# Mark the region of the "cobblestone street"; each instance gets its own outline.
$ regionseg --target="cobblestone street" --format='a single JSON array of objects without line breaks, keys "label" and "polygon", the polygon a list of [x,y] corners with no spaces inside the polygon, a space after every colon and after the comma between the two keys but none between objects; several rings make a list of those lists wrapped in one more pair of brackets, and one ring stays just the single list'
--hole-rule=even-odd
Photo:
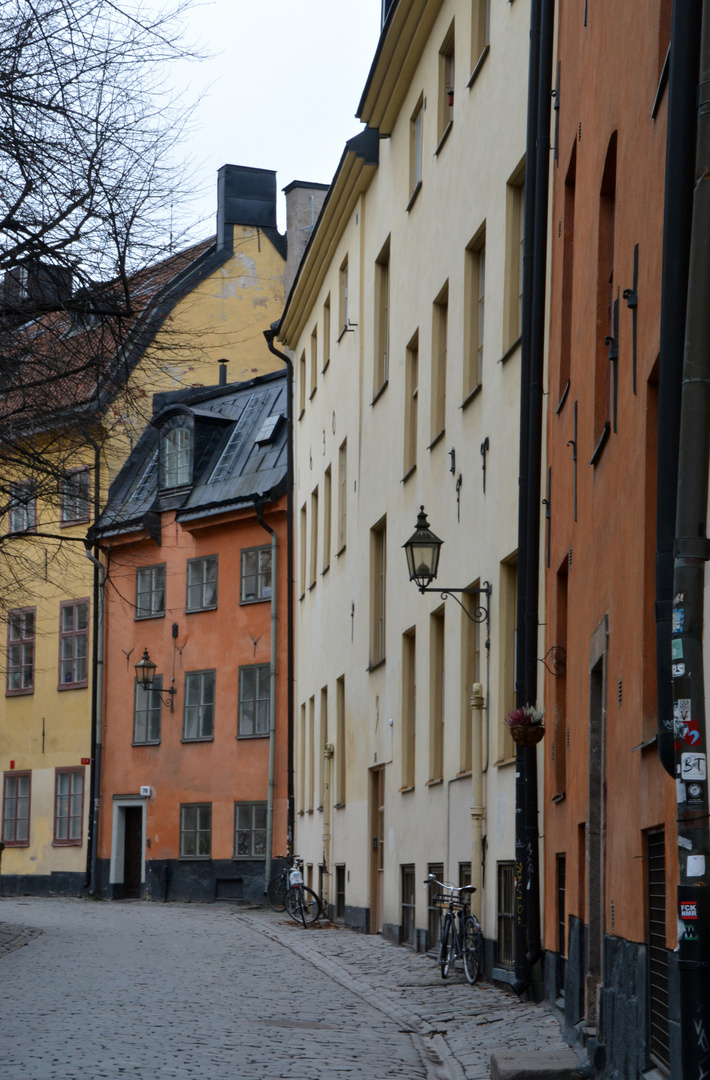
[{"label": "cobblestone street", "polygon": [[374,938],[327,926],[305,930],[268,910],[216,906],[24,899],[0,900],[0,978],[4,987],[0,1042],[0,1077],[6,1080],[94,1080],[125,1078],[169,1080],[260,1080],[281,1077],[297,1080],[406,1078],[410,1080],[476,1080],[489,1076],[490,1054],[499,1049],[550,1049],[563,1046],[556,1021],[543,1011],[483,982],[471,988],[458,971],[443,982],[432,959]]}]

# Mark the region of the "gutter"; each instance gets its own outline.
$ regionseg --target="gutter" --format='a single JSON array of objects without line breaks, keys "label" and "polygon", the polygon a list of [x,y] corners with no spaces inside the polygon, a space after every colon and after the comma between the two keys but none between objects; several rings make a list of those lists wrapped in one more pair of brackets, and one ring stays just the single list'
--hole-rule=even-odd
[{"label": "gutter", "polygon": [[294,790],[294,698],[295,676],[294,651],[294,548],[293,503],[294,480],[293,439],[293,399],[294,381],[293,360],[274,347],[274,341],[280,324],[276,321],[264,334],[269,351],[285,363],[287,372],[287,567],[287,773],[287,855],[293,855],[295,819]]},{"label": "gutter", "polygon": [[271,868],[273,854],[273,818],[275,779],[276,708],[276,669],[278,620],[277,605],[277,559],[278,545],[277,536],[273,528],[267,524],[263,516],[264,505],[263,501],[254,501],[254,508],[259,524],[271,535],[271,631],[270,654],[270,688],[268,788],[264,893],[266,893],[272,873]]}]

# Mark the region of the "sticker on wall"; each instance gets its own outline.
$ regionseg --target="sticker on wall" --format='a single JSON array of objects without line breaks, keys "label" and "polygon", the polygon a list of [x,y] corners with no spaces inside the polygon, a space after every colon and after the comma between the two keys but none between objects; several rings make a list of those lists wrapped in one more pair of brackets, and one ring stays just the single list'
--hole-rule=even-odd
[{"label": "sticker on wall", "polygon": [[687,877],[700,877],[704,875],[705,871],[705,855],[689,855],[687,859]]},{"label": "sticker on wall", "polygon": [[692,850],[693,845],[691,840],[682,836],[678,836],[678,846],[683,848],[687,850]]},{"label": "sticker on wall", "polygon": [[680,917],[684,920],[697,920],[698,918],[697,901],[680,901]]},{"label": "sticker on wall", "polygon": [[676,779],[676,790],[677,802],[678,804],[686,802],[686,784],[681,781],[682,780]]},{"label": "sticker on wall", "polygon": [[707,773],[706,766],[706,754],[684,753],[681,756],[681,776],[684,781],[697,780],[706,780]]},{"label": "sticker on wall", "polygon": [[679,592],[675,597],[673,602],[674,606],[678,606],[682,604],[684,600],[684,593]]},{"label": "sticker on wall", "polygon": [[672,614],[672,633],[680,633],[683,631],[684,621],[684,608],[674,608]]},{"label": "sticker on wall", "polygon": [[674,638],[672,641],[672,660],[679,660],[683,658],[683,643],[682,638]]},{"label": "sticker on wall", "polygon": [[679,677],[685,674],[685,663],[676,663],[672,665],[672,677]]}]

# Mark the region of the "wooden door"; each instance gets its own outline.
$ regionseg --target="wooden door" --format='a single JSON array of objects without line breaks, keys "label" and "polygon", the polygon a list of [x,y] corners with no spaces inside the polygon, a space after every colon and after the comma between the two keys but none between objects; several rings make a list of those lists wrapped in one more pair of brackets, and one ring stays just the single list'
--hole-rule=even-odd
[{"label": "wooden door", "polygon": [[124,882],[123,895],[124,899],[140,899],[141,874],[142,870],[142,806],[124,808],[125,822],[124,853]]}]

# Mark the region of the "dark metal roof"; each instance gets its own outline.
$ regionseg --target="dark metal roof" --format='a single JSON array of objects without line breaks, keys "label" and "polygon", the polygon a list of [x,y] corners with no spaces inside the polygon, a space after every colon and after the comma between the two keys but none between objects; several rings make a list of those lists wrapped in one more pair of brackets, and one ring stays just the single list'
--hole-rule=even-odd
[{"label": "dark metal roof", "polygon": [[[231,509],[253,505],[254,501],[274,501],[286,492],[288,425],[284,423],[274,425],[273,439],[256,443],[265,420],[274,414],[286,417],[286,372],[276,372],[241,383],[156,394],[153,400],[153,418],[111,486],[106,506],[93,531],[97,537],[141,530],[146,527],[146,515],[155,515],[167,510],[175,510],[177,519],[184,521],[219,514]],[[193,477],[190,486],[166,492],[159,491],[159,442],[163,423],[173,421],[180,416],[192,429]]]}]

